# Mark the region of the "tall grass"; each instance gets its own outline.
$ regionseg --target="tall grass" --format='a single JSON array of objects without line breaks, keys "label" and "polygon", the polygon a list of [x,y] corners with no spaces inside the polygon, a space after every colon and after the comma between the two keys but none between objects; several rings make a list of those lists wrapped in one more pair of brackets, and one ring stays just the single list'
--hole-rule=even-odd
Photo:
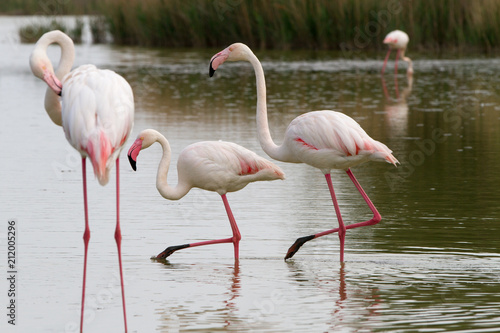
[{"label": "tall grass", "polygon": [[96,7],[97,0],[0,0],[0,14],[19,15],[65,15],[70,14],[74,15],[91,13]]},{"label": "tall grass", "polygon": [[445,49],[461,51],[491,51],[500,49],[500,0],[272,0],[86,0],[63,1],[51,0],[1,0],[0,12],[60,14],[97,14],[104,15],[116,44],[169,47],[222,47],[236,41],[242,41],[255,48],[278,49],[336,49],[351,53],[366,49],[383,49],[382,41],[386,33],[395,29],[405,30],[411,38],[409,47],[413,50],[438,51]]},{"label": "tall grass", "polygon": [[[59,30],[65,33],[77,44],[82,43],[83,32],[85,24],[83,20],[78,15],[75,19],[74,27],[71,28],[62,20],[55,18],[48,22],[42,22],[25,25],[18,30],[21,43],[34,43],[39,40],[40,37],[47,32],[53,30]],[[106,43],[108,31],[107,23],[103,17],[97,16],[89,17],[89,26],[92,37],[93,43]]]},{"label": "tall grass", "polygon": [[405,30],[410,36],[412,49],[439,50],[445,48],[464,50],[471,49],[491,51],[500,45],[500,0],[479,0],[471,1],[447,0],[273,0],[103,0],[101,11],[107,17],[114,40],[120,44],[132,44],[148,46],[179,47],[221,47],[238,40],[257,48],[298,49],[342,49],[352,51],[368,48],[379,48],[386,33],[395,29]]},{"label": "tall grass", "polygon": [[60,30],[66,33],[72,38],[75,43],[81,43],[82,32],[83,26],[83,21],[77,20],[73,29],[69,29],[62,21],[54,19],[48,23],[36,23],[22,27],[20,28],[19,33],[20,41],[23,43],[35,43],[42,35],[48,31],[55,30]]}]

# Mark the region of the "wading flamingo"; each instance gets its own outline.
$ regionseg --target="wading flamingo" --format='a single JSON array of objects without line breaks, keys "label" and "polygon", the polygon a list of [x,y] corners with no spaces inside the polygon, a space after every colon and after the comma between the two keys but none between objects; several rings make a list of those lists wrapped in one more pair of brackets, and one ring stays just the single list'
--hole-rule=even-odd
[{"label": "wading flamingo", "polygon": [[178,182],[175,188],[166,182],[171,159],[171,149],[168,141],[162,134],[152,129],[146,129],[140,133],[128,152],[128,157],[132,168],[136,171],[136,161],[140,150],[150,147],[153,143],[157,142],[162,146],[163,154],[158,168],[156,184],[157,189],[164,198],[171,200],[179,200],[187,194],[191,188],[195,187],[210,191],[217,192],[222,198],[230,223],[233,235],[229,238],[199,242],[168,247],[155,258],[160,259],[165,259],[175,251],[186,248],[219,243],[233,243],[235,260],[239,260],[239,243],[241,236],[226,197],[226,193],[240,190],[251,182],[284,179],[284,174],[280,168],[273,163],[259,156],[246,148],[230,142],[216,141],[205,141],[192,144],[188,146],[180,153],[177,164]]},{"label": "wading flamingo", "polygon": [[392,48],[397,50],[395,62],[395,73],[397,73],[398,65],[398,60],[399,56],[408,63],[407,75],[412,75],[413,73],[412,60],[408,57],[405,56],[405,52],[409,41],[408,35],[404,32],[399,30],[396,30],[389,33],[385,38],[383,42],[384,44],[388,44],[389,48],[385,58],[381,74],[384,74],[385,68],[390,55]]},{"label": "wading flamingo", "polygon": [[[45,97],[45,108],[52,121],[57,125],[62,126],[67,140],[82,156],[83,187],[85,216],[83,281],[82,292],[80,333],[83,328],[87,256],[90,233],[88,217],[86,178],[86,157],[90,157],[96,177],[101,185],[108,183],[110,170],[116,162],[116,206],[117,214],[115,236],[118,252],[125,331],[127,333],[127,328],[124,289],[121,256],[121,234],[119,218],[119,155],[128,136],[132,130],[134,115],[134,102],[132,90],[130,86],[123,77],[110,70],[100,70],[92,65],[83,65],[70,72],[74,61],[75,49],[72,40],[65,34],[60,31],[52,31],[43,35],[36,44],[30,58],[30,66],[34,75],[46,82],[48,86]],[[52,64],[47,55],[48,46],[55,43],[61,47],[61,58],[55,73]]]},{"label": "wading flamingo", "polygon": [[[306,241],[338,231],[340,240],[340,261],[344,262],[344,244],[346,229],[350,229],[378,223],[382,218],[350,170],[351,167],[370,160],[379,161],[385,161],[396,165],[397,161],[387,146],[369,137],[356,121],[343,113],[332,111],[316,111],[303,114],[294,119],[289,125],[282,145],[278,146],[273,142],[268,125],[267,112],[265,78],[261,63],[251,50],[245,44],[235,43],[213,56],[210,62],[210,76],[212,76],[217,68],[226,61],[247,61],[252,64],[256,75],[257,97],[257,129],[258,139],[264,151],[272,158],[280,161],[294,163],[305,163],[320,169],[324,173],[330,192],[340,227],[316,234],[299,238],[289,249],[284,259],[291,258]],[[331,169],[344,169],[374,214],[373,218],[367,221],[352,224],[345,226],[343,222],[335,195],[330,174]]]}]

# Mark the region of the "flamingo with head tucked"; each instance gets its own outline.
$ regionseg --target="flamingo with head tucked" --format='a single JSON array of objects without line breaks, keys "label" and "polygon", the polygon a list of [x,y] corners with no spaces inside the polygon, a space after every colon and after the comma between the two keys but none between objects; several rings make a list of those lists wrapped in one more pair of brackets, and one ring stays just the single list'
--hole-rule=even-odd
[{"label": "flamingo with head tucked", "polygon": [[284,179],[284,174],[280,168],[273,163],[259,156],[253,152],[235,143],[219,141],[205,141],[192,144],[188,146],[180,153],[177,164],[178,182],[175,187],[168,184],[167,179],[171,158],[171,149],[168,141],[162,134],[152,129],[147,129],[138,134],[137,139],[130,148],[128,152],[129,161],[133,169],[136,170],[136,163],[139,152],[157,142],[162,146],[163,154],[158,168],[156,186],[160,194],[165,198],[171,200],[179,200],[187,194],[191,188],[195,187],[210,191],[217,192],[222,198],[231,227],[233,236],[229,238],[192,243],[168,247],[155,258],[160,259],[165,259],[177,250],[204,245],[224,243],[233,243],[235,260],[239,260],[239,243],[241,236],[238,227],[227,200],[226,193],[238,191],[251,182]]},{"label": "flamingo with head tucked", "polygon": [[383,43],[388,45],[389,47],[388,51],[386,55],[381,73],[384,74],[385,68],[391,52],[393,49],[397,50],[395,62],[395,73],[397,73],[398,65],[398,58],[401,56],[402,59],[408,63],[407,75],[410,76],[413,74],[413,70],[412,61],[410,58],[405,56],[405,52],[409,41],[408,35],[404,32],[400,30],[396,30],[389,33],[385,38]]},{"label": "flamingo with head tucked", "polygon": [[[96,177],[101,185],[108,183],[110,170],[116,163],[116,206],[117,212],[115,238],[117,245],[121,284],[125,332],[127,328],[124,290],[121,255],[121,234],[119,214],[119,156],[124,144],[130,133],[134,122],[134,100],[131,87],[124,78],[110,70],[101,70],[92,65],[83,65],[71,71],[75,55],[75,49],[72,40],[65,34],[60,31],[52,31],[43,35],[38,41],[30,57],[30,66],[34,75],[46,82],[48,86],[45,97],[45,108],[52,121],[57,125],[62,126],[67,140],[82,155],[82,166],[85,220],[84,243],[85,248],[84,257],[80,333],[83,329],[87,257],[90,234],[88,215],[86,179],[86,158],[90,157]],[[47,50],[50,44],[58,44],[61,48],[61,58],[55,73],[52,64],[47,55]]]},{"label": "flamingo with head tucked", "polygon": [[[294,163],[306,163],[321,170],[324,174],[328,185],[339,223],[339,227],[312,235],[299,238],[289,249],[285,259],[291,258],[305,242],[331,233],[338,232],[340,241],[340,261],[344,262],[344,242],[347,229],[376,224],[381,220],[381,216],[352,173],[350,168],[367,161],[382,161],[394,164],[398,163],[397,159],[391,154],[391,150],[384,144],[371,138],[360,126],[356,121],[343,113],[332,111],[316,111],[303,114],[294,119],[288,126],[283,143],[279,146],[273,142],[268,125],[267,112],[265,77],[261,63],[247,45],[235,43],[213,56],[210,62],[209,73],[211,77],[217,68],[226,61],[247,61],[251,63],[256,75],[257,97],[257,129],[258,139],[263,149],[270,157],[280,161]],[[336,198],[330,175],[331,169],[344,169],[374,214],[373,218],[367,221],[348,225],[344,225]]]}]

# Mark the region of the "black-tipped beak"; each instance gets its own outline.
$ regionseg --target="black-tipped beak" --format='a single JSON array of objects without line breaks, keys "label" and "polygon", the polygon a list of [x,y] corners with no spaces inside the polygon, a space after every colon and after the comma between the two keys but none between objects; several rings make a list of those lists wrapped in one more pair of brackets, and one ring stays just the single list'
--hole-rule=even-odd
[{"label": "black-tipped beak", "polygon": [[129,160],[129,162],[133,170],[136,171],[136,161],[130,156],[132,155],[127,155]]},{"label": "black-tipped beak", "polygon": [[214,75],[215,71],[215,68],[214,70],[212,66],[213,58],[211,62],[210,61],[209,70],[209,77],[212,77]]}]

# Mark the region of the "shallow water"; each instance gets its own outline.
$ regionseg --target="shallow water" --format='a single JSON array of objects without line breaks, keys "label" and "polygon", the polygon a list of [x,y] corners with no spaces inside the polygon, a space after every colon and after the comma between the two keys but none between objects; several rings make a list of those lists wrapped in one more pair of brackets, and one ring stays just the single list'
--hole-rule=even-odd
[{"label": "shallow water", "polygon": [[[338,226],[323,174],[312,167],[275,162],[287,173],[286,181],[256,183],[227,196],[242,234],[239,265],[234,263],[232,245],[224,244],[178,251],[165,264],[148,259],[167,246],[230,236],[230,227],[219,195],[195,189],[179,201],[168,201],[159,196],[154,185],[161,148],[157,145],[141,153],[137,172],[133,172],[124,157],[121,163],[121,214],[129,332],[227,331],[246,332],[440,332],[445,331],[496,332],[500,326],[499,172],[500,129],[499,59],[414,60],[414,81],[407,82],[403,63],[396,78],[389,64],[384,83],[379,75],[383,54],[371,60],[352,60],[308,53],[257,52],[266,73],[270,131],[279,143],[288,123],[297,115],[311,110],[334,109],[352,116],[374,138],[387,144],[402,164],[397,168],[385,163],[367,163],[352,170],[384,218],[378,225],[348,231],[344,266],[338,263],[338,236],[331,235],[309,242],[287,263],[282,258],[296,238]],[[15,217],[18,230],[17,325],[12,328],[3,315],[0,326],[14,332],[77,332],[81,292],[83,213],[80,157],[65,140],[62,130],[50,122],[43,108],[44,83],[32,76],[27,60],[34,45],[21,45],[8,35],[1,40],[0,97],[4,125],[1,130],[1,258],[6,258],[7,221]],[[183,147],[200,140],[230,140],[266,156],[257,142],[255,126],[255,77],[248,63],[224,64],[213,78],[208,78],[208,61],[217,50],[162,50],[90,45],[79,45],[75,65],[90,63],[119,72],[133,85],[136,101],[135,127],[125,149],[143,128],[156,128],[171,141],[174,163]],[[115,243],[113,238],[115,214],[114,181],[101,188],[90,173],[88,188],[92,236],[89,253],[85,331],[90,332],[122,332],[123,328]],[[370,212],[344,172],[335,170],[332,175],[344,220],[349,223],[370,219]],[[1,279],[2,304],[8,304],[6,279]],[[172,168],[169,180],[176,183],[176,169]],[[50,57],[57,59],[58,51],[53,49]]]}]

